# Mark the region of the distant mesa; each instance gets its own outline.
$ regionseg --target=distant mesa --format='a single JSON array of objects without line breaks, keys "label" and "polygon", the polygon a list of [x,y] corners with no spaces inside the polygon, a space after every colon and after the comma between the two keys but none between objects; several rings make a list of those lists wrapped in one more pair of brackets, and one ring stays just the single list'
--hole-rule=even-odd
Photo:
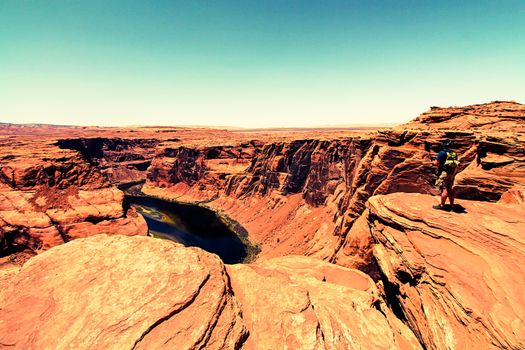
[{"label": "distant mesa", "polygon": [[414,129],[429,128],[443,130],[447,129],[452,130],[472,130],[495,131],[509,131],[511,127],[513,132],[525,132],[525,105],[512,101],[495,101],[489,103],[479,104],[462,107],[431,107],[430,111],[424,113],[414,120],[406,124],[399,126],[398,128]]}]

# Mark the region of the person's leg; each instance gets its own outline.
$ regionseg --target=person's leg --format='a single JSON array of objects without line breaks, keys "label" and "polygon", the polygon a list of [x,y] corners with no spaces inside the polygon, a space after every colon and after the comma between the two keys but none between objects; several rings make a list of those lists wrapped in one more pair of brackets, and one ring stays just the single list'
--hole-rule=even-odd
[{"label": "person's leg", "polygon": [[448,189],[444,188],[441,195],[441,206],[444,207],[447,199],[447,197],[449,197]]},{"label": "person's leg", "polygon": [[455,170],[450,176],[449,181],[447,181],[448,189],[447,188],[448,193],[448,197],[451,207],[454,208],[455,192],[453,186],[454,188],[454,183],[456,172]]},{"label": "person's leg", "polygon": [[445,178],[443,173],[441,173],[436,180],[435,185],[435,186],[439,191],[440,203],[439,205],[435,205],[432,207],[436,209],[440,209],[444,206],[447,196],[446,191],[446,187],[444,183]]}]

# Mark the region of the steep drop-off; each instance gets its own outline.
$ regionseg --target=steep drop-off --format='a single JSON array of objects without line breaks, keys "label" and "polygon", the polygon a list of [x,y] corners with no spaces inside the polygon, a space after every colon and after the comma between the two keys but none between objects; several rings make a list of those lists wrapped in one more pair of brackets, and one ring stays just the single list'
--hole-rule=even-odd
[{"label": "steep drop-off", "polygon": [[525,347],[525,289],[522,282],[525,275],[525,220],[523,206],[519,204],[491,203],[472,201],[462,201],[465,211],[461,214],[427,210],[434,200],[430,197],[418,194],[398,193],[370,198],[362,220],[366,222],[367,230],[354,232],[362,237],[363,247],[378,264],[383,281],[390,294],[389,301],[399,309],[408,326],[414,331],[418,339],[429,349],[520,349]]},{"label": "steep drop-off", "polygon": [[143,218],[132,209],[124,205],[122,192],[111,185],[106,177],[93,165],[87,162],[77,152],[59,149],[52,144],[21,137],[0,137],[0,258],[8,256],[0,261],[24,261],[30,255],[76,238],[102,233],[147,234],[147,227]]},{"label": "steep drop-off", "polygon": [[[45,347],[157,348],[176,345],[180,348],[327,348],[520,349],[525,347],[525,304],[523,287],[525,252],[523,209],[525,194],[525,114],[523,105],[506,101],[465,107],[433,108],[408,125],[372,133],[330,133],[319,135],[238,134],[226,131],[211,132],[156,129],[124,131],[116,137],[111,131],[84,131],[72,137],[29,138],[12,125],[0,139],[0,253],[0,314],[0,343],[18,348]],[[143,235],[148,231],[142,218],[124,204],[123,195],[113,184],[147,180],[141,190],[149,195],[206,205],[240,224],[263,250],[254,264],[225,266],[215,255],[149,237],[123,237],[118,235]],[[455,185],[463,213],[432,210],[435,174],[433,161],[443,139],[452,139],[461,161]],[[19,259],[47,250],[21,267],[3,264],[6,259]]]},{"label": "steep drop-off", "polygon": [[140,138],[134,139],[112,138],[84,138],[64,139],[58,140],[57,144],[60,148],[67,149],[77,150],[87,162],[94,165],[113,183],[139,182],[146,179],[146,170],[147,170],[155,153],[156,146],[161,142],[157,139],[148,139]]},{"label": "steep drop-off", "polygon": [[[520,133],[500,132],[499,123],[492,132],[485,123],[482,131],[474,128],[467,131],[459,131],[449,123],[454,130],[411,130],[412,123],[404,129],[387,130],[368,135],[318,139],[301,139],[261,144],[239,144],[193,148],[183,147],[159,151],[152,162],[143,191],[151,195],[191,202],[201,202],[232,217],[246,227],[252,238],[262,245],[262,258],[291,254],[310,255],[344,264],[351,252],[340,247],[349,247],[345,242],[352,225],[364,210],[367,199],[374,195],[398,192],[410,192],[434,194],[435,168],[433,162],[443,140],[452,139],[461,162],[456,181],[457,196],[461,199],[496,201],[514,185],[525,185],[525,136]],[[524,123],[523,105],[512,103],[492,103],[451,109],[456,125],[463,125],[461,116],[481,114],[491,120],[498,118],[503,108],[512,114],[514,123],[519,127]],[[418,119],[424,121],[428,112]],[[448,109],[439,109],[443,114]]]}]

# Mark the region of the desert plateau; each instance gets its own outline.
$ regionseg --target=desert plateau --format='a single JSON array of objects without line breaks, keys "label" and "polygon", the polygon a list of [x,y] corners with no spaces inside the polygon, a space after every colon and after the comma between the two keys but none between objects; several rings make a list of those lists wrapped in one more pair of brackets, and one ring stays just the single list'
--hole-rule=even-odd
[{"label": "desert plateau", "polygon": [[0,0],[0,350],[525,350],[525,1],[267,0],[186,1],[182,0]]},{"label": "desert plateau", "polygon": [[[168,348],[183,349],[523,349],[525,345],[525,215],[525,104],[498,101],[461,107],[432,108],[409,123],[386,129],[272,130],[250,131],[204,128],[150,127],[76,127],[44,125],[0,124],[0,348],[30,349],[92,348],[109,349]],[[164,206],[170,204],[199,208],[181,230],[193,225],[190,220],[206,223],[198,230],[207,230],[213,217],[219,235],[232,235],[242,251],[234,263],[224,263],[220,254],[156,234],[152,223],[177,223],[180,218],[169,216],[180,207]],[[460,162],[456,180],[456,196],[462,212],[431,209],[437,202],[434,159],[444,139],[453,140]],[[230,240],[212,243],[211,247],[221,244],[230,252],[234,243]],[[161,201],[156,204],[131,204],[142,198]]]}]

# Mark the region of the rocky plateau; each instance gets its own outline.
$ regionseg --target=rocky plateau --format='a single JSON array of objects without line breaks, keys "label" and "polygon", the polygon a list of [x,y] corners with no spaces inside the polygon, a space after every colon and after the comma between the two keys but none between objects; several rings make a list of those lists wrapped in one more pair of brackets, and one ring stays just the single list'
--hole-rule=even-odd
[{"label": "rocky plateau", "polygon": [[[521,284],[525,276],[525,104],[498,101],[486,104],[432,109],[407,124],[384,129],[268,130],[249,131],[163,127],[111,128],[0,124],[0,347],[27,349],[54,348],[313,349],[525,349],[525,291]],[[125,202],[124,191],[135,185],[147,195],[209,207],[238,225],[261,250],[256,260],[248,264],[224,265],[218,257],[204,251],[148,236],[146,221]],[[462,212],[433,211],[436,200],[434,159],[444,139],[452,139],[460,161],[455,188]]]}]

